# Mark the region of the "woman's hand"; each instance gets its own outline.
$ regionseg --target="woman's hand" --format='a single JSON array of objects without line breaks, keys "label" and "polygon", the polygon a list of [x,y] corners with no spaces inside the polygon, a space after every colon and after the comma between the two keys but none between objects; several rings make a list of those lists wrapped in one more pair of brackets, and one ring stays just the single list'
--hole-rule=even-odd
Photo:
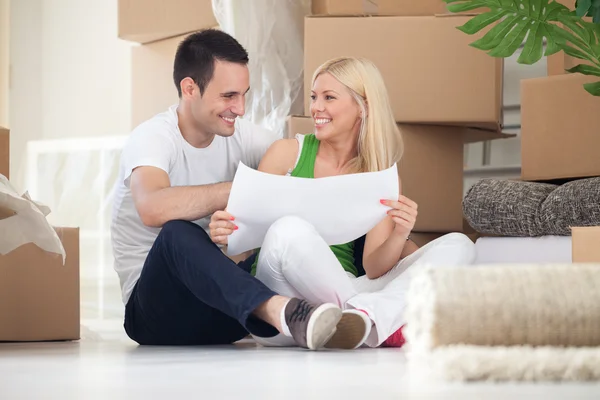
[{"label": "woman's hand", "polygon": [[210,238],[214,243],[223,245],[227,245],[228,241],[228,237],[233,231],[239,228],[231,221],[234,221],[234,217],[226,211],[217,211],[212,215],[210,224],[209,225]]},{"label": "woman's hand", "polygon": [[392,208],[387,213],[392,219],[395,222],[394,233],[404,238],[408,238],[414,226],[416,221],[418,205],[413,201],[404,196],[400,195],[397,201],[391,200],[381,200],[381,203]]}]

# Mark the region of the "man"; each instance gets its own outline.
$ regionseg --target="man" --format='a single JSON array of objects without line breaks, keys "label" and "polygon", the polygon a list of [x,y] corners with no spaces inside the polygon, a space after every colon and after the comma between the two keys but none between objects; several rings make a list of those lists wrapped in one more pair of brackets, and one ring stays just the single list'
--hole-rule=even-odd
[{"label": "man", "polygon": [[228,258],[210,239],[207,232],[211,214],[226,207],[232,180],[239,162],[255,168],[268,147],[276,138],[274,134],[238,118],[244,115],[245,95],[249,89],[248,54],[235,39],[220,30],[206,30],[188,36],[179,46],[175,55],[173,78],[179,94],[179,104],[141,124],[132,133],[122,154],[111,228],[116,271],[119,275],[125,307],[125,329],[129,337],[140,344],[155,345],[196,345],[233,343],[251,333],[261,337],[272,337],[280,332],[293,338],[301,346],[311,349],[323,347],[336,331],[336,325],[341,317],[341,310],[334,304],[310,305],[306,301],[278,296]]}]

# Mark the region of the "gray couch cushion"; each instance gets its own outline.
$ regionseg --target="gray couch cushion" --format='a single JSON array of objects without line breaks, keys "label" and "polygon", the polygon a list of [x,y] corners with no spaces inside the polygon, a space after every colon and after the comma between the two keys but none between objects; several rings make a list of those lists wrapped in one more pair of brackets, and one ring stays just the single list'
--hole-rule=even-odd
[{"label": "gray couch cushion", "polygon": [[477,231],[483,234],[499,236],[514,236],[521,237],[551,235],[571,235],[571,226],[600,226],[600,177],[575,180],[561,185],[542,183],[489,179],[484,179],[471,186],[463,201],[463,212],[466,220]]},{"label": "gray couch cushion", "polygon": [[596,226],[600,225],[600,178],[589,178],[587,179],[580,179],[563,184],[550,193],[542,205],[539,215],[539,222],[544,233],[551,235],[571,235],[570,227],[575,226]]},{"label": "gray couch cushion", "polygon": [[558,187],[557,185],[505,180],[483,179],[472,186],[467,193],[463,201],[463,212],[466,219],[475,230],[483,234],[503,236],[538,236],[543,234],[537,215],[543,203],[549,194]]}]

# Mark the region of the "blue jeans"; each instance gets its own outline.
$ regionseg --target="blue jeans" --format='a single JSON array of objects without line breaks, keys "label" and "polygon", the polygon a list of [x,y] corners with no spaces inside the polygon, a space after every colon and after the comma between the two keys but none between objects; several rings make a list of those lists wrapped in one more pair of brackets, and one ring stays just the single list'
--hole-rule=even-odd
[{"label": "blue jeans", "polygon": [[279,333],[275,328],[251,314],[256,308],[276,294],[251,275],[249,271],[253,258],[237,265],[221,252],[202,228],[193,223],[185,221],[170,221],[164,225],[147,257],[140,277],[133,290],[125,310],[124,328],[129,337],[141,345],[206,345],[229,344],[241,339],[250,333],[263,337],[273,337]]}]

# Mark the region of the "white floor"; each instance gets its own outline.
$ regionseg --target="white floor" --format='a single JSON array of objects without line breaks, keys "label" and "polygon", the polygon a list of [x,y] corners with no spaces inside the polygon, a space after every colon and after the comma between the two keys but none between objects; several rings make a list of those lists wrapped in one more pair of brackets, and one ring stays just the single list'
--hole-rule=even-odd
[{"label": "white floor", "polygon": [[425,398],[446,399],[509,399],[517,398],[572,399],[600,399],[600,386],[583,384],[552,385],[548,384],[452,384],[441,382],[412,381],[406,363],[404,351],[396,349],[367,349],[349,352],[311,352],[299,349],[270,349],[259,347],[248,341],[233,346],[180,348],[168,347],[140,347],[126,338],[122,332],[120,320],[87,321],[81,342],[62,343],[0,344],[0,399],[59,399],[63,400],[78,399],[172,399],[187,398],[210,399],[397,399]]}]

